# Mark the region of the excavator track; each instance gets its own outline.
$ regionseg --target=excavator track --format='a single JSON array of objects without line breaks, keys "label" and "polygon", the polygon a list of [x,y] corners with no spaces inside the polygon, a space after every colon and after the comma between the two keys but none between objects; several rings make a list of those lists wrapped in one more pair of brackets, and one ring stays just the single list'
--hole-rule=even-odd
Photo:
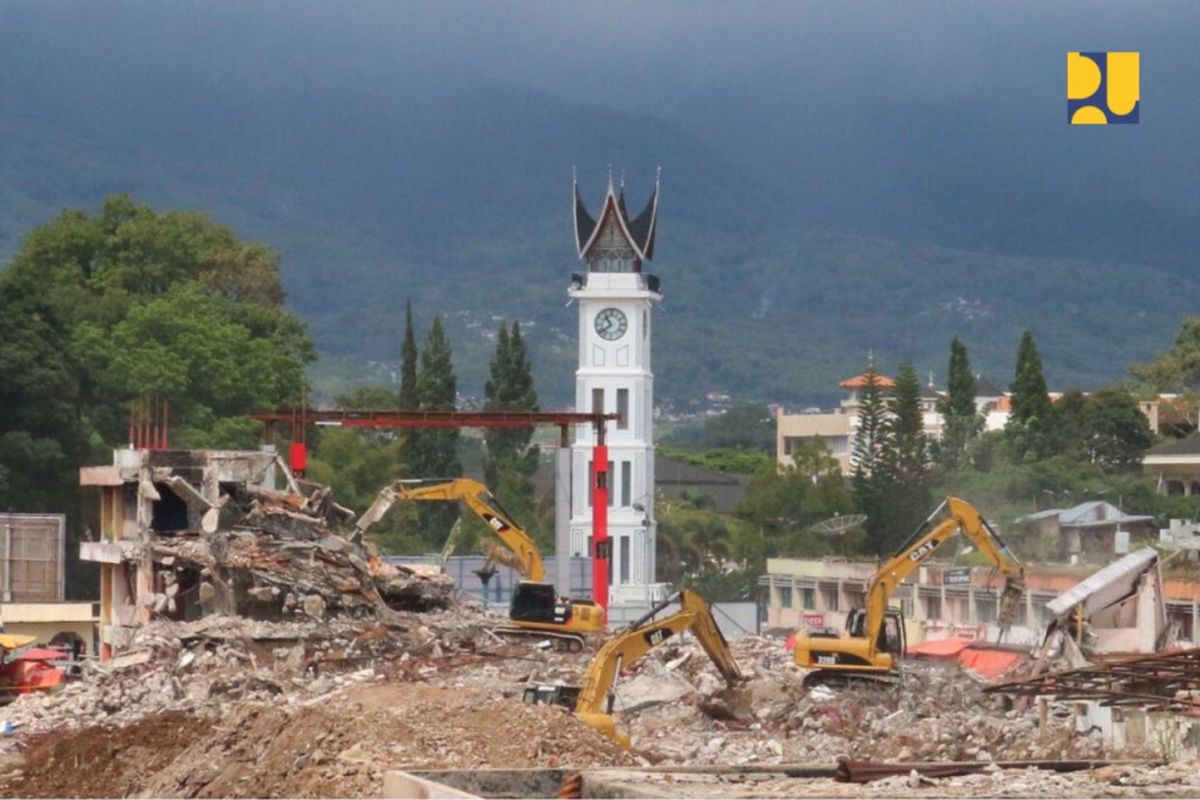
[{"label": "excavator track", "polygon": [[802,681],[802,688],[809,689],[822,686],[832,689],[839,689],[859,687],[867,688],[872,687],[886,688],[900,684],[900,678],[896,673],[884,672],[835,670],[820,669],[807,673]]},{"label": "excavator track", "polygon": [[582,635],[573,633],[515,626],[500,626],[492,629],[492,633],[501,637],[542,639],[551,641],[557,649],[572,652],[582,652],[586,640]]}]

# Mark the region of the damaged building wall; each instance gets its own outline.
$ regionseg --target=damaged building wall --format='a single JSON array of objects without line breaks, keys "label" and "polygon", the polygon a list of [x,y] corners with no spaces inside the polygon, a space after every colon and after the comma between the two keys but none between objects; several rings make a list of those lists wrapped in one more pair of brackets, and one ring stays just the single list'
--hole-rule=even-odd
[{"label": "damaged building wall", "polygon": [[101,569],[100,638],[102,658],[110,658],[126,646],[135,630],[154,619],[193,620],[213,613],[274,620],[294,613],[319,618],[329,613],[373,613],[392,606],[437,607],[448,602],[453,584],[443,576],[418,575],[418,570],[387,564],[337,533],[354,515],[334,502],[328,487],[299,483],[271,447],[260,451],[194,451],[129,449],[114,451],[113,466],[81,469],[80,484],[100,489],[100,541],[81,543],[80,558],[98,563]]}]

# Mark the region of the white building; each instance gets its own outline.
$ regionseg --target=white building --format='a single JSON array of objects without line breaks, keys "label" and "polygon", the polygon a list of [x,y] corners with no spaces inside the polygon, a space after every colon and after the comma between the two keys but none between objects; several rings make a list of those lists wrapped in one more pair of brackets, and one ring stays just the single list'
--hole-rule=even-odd
[{"label": "white building", "polygon": [[[665,587],[655,583],[656,526],[654,516],[653,376],[651,367],[652,303],[661,300],[657,276],[643,273],[643,264],[653,257],[659,192],[658,181],[643,211],[633,218],[626,209],[623,185],[616,191],[610,178],[603,206],[596,219],[589,214],[576,187],[574,193],[575,234],[579,257],[588,264],[587,273],[573,275],[569,295],[579,306],[579,364],[576,374],[576,409],[620,414],[621,419],[607,424],[610,558],[610,619],[615,621],[641,614],[649,604],[663,596]],[[592,555],[592,504],[591,461],[595,438],[590,426],[577,426],[571,457],[570,548],[572,555]]]}]

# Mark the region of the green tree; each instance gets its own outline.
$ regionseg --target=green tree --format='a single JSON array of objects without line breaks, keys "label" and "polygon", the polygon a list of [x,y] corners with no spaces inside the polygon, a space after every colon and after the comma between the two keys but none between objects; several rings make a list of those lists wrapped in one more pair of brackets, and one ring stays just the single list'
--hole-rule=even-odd
[{"label": "green tree", "polygon": [[1126,391],[1116,388],[1100,389],[1087,397],[1084,416],[1084,427],[1088,452],[1092,462],[1106,469],[1121,471],[1135,471],[1140,468],[1142,457],[1153,441],[1147,417],[1139,410],[1136,399]]},{"label": "green tree", "polygon": [[[521,525],[545,548],[552,544],[552,515],[546,513],[547,503],[539,503],[533,479],[539,460],[539,448],[531,444],[533,428],[510,429],[491,429],[485,432],[486,451],[483,462],[485,482]],[[501,322],[497,335],[497,345],[490,363],[490,377],[485,386],[485,409],[493,411],[537,411],[538,399],[525,342],[518,322],[513,322],[510,328]]]},{"label": "green tree", "polygon": [[920,384],[912,362],[905,361],[901,364],[896,383],[888,403],[888,416],[885,423],[889,445],[887,452],[892,477],[909,486],[923,485],[928,479],[928,445],[924,432],[924,423],[920,397]]},{"label": "green tree", "polygon": [[1049,399],[1043,372],[1042,362],[1031,331],[1027,330],[1023,333],[1018,352],[1014,380],[1011,386],[1012,394],[1012,409],[1006,432],[1015,456],[1018,460],[1034,460],[1048,456],[1053,446],[1054,410]]},{"label": "green tree", "polygon": [[858,391],[857,427],[852,450],[854,469],[851,481],[855,505],[859,512],[868,515],[864,526],[868,536],[868,546],[873,553],[885,552],[888,536],[888,503],[893,494],[895,479],[891,469],[892,462],[889,456],[891,441],[887,415],[888,406],[879,376],[872,361],[864,374],[863,386]]},{"label": "green tree", "polygon": [[418,363],[419,355],[416,342],[412,316],[411,302],[407,302],[405,314],[405,330],[402,348],[402,360],[399,399],[400,408],[404,410],[417,410],[420,405],[420,398],[418,388]]},{"label": "green tree", "polygon": [[1054,454],[1077,460],[1090,460],[1087,426],[1087,398],[1082,391],[1076,388],[1071,388],[1064,392],[1054,407],[1055,424],[1050,451]]},{"label": "green tree", "polygon": [[[0,278],[0,361],[6,383],[0,394],[0,503],[26,510],[67,511],[70,536],[79,532],[76,468],[91,459],[108,459],[107,448],[127,444],[131,403],[149,393],[169,402],[172,445],[234,447],[256,444],[258,427],[244,416],[250,412],[297,403],[305,385],[304,366],[316,355],[300,321],[284,310],[277,254],[265,245],[241,241],[231,230],[198,213],[156,211],[125,196],[107,197],[98,215],[70,209],[30,232]],[[94,588],[81,586],[69,575],[69,594],[94,595]]]},{"label": "green tree", "polygon": [[1131,371],[1138,383],[1140,389],[1152,393],[1171,391],[1194,392],[1200,391],[1200,316],[1184,317],[1171,347],[1148,364],[1136,364],[1131,366]]},{"label": "green tree", "polygon": [[962,466],[966,462],[971,443],[979,434],[982,428],[982,420],[976,408],[977,383],[971,367],[966,347],[957,336],[951,340],[948,370],[947,395],[938,402],[939,412],[943,419],[943,434],[938,447],[939,462],[943,468],[952,469]]},{"label": "green tree", "polygon": [[889,432],[887,422],[887,402],[879,375],[872,361],[864,374],[863,386],[858,390],[857,424],[852,449],[854,472],[853,482],[857,493],[871,476],[884,476],[887,470],[887,453],[890,447]]},{"label": "green tree", "polygon": [[[434,411],[454,411],[457,395],[457,384],[452,359],[451,346],[446,336],[441,315],[435,315],[421,354],[418,381],[418,394],[421,410]],[[405,457],[414,478],[453,478],[461,475],[462,468],[458,453],[459,430],[455,428],[413,428],[409,437]],[[440,548],[458,516],[458,509],[449,504],[425,504],[420,511],[420,535],[427,546]]]},{"label": "green tree", "polygon": [[847,489],[837,461],[829,453],[823,442],[816,439],[800,443],[794,451],[792,465],[780,471],[774,463],[764,464],[752,477],[738,511],[738,516],[753,526],[762,538],[765,555],[812,555],[858,547],[862,532],[853,533],[845,542],[836,542],[808,530],[816,522],[836,516],[852,513],[855,509],[854,500]]},{"label": "green tree", "polygon": [[775,450],[775,425],[770,413],[765,406],[753,404],[739,404],[730,408],[722,414],[706,419],[705,424],[704,446],[710,448],[746,449],[770,453]]},{"label": "green tree", "polygon": [[889,446],[886,456],[888,467],[872,487],[874,519],[866,523],[875,552],[882,555],[894,552],[909,535],[927,516],[930,505],[928,444],[924,434],[923,415],[920,402],[920,386],[915,370],[910,362],[903,362],[889,401],[889,414],[886,424],[889,436]]}]

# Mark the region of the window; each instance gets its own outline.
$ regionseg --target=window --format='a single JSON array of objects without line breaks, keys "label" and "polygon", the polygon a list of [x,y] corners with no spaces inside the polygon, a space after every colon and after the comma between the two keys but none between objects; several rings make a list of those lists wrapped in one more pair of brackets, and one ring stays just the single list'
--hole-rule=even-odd
[{"label": "window", "polygon": [[619,557],[620,573],[620,583],[625,584],[629,583],[630,579],[630,536],[622,536],[620,539],[620,553]]},{"label": "window", "polygon": [[838,593],[836,589],[829,589],[823,588],[821,591],[821,597],[825,611],[835,612],[839,611],[838,597]]},{"label": "window", "polygon": [[816,609],[815,596],[815,590],[812,588],[801,588],[801,596],[803,610],[812,611]]},{"label": "window", "polygon": [[791,587],[778,587],[777,590],[779,594],[780,605],[785,608],[792,608],[793,602],[793,595]]},{"label": "window", "polygon": [[604,388],[593,388],[592,393],[592,413],[604,413]]},{"label": "window", "polygon": [[620,417],[617,422],[617,430],[628,430],[629,426],[628,414],[629,412],[629,390],[626,388],[619,388],[616,392],[616,412]]},{"label": "window", "polygon": [[631,504],[631,491],[632,465],[630,461],[621,461],[621,477],[620,481],[621,493],[621,507],[629,507]]},{"label": "window", "polygon": [[987,596],[981,594],[977,594],[975,599],[976,611],[976,618],[979,623],[988,623],[995,622],[997,618],[997,607],[995,598]]},{"label": "window", "polygon": [[608,490],[608,502],[609,507],[614,507],[616,504],[616,493],[613,481],[614,471],[614,462],[609,461],[607,467],[607,471],[606,486]]},{"label": "window", "polygon": [[924,615],[926,619],[935,620],[940,620],[942,616],[941,605],[941,600],[940,596],[922,597]]}]

